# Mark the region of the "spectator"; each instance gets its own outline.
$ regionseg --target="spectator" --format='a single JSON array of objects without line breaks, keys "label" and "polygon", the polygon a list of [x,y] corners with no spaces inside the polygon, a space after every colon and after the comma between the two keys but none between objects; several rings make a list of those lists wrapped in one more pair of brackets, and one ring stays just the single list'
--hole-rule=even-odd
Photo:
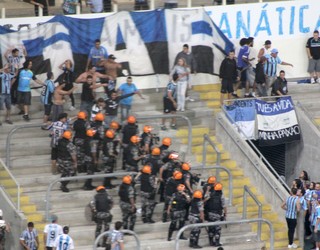
[{"label": "spectator", "polygon": [[24,250],[35,250],[39,248],[39,241],[38,234],[36,229],[34,229],[34,224],[33,222],[29,222],[27,225],[27,229],[25,229],[22,233],[20,237],[20,243],[22,246]]},{"label": "spectator", "polygon": [[134,10],[136,11],[143,10],[149,10],[149,7],[148,0],[135,0]]},{"label": "spectator", "polygon": [[[61,82],[65,81],[66,84],[64,88],[63,89],[64,91],[68,91],[73,88],[73,83],[75,80],[75,76],[73,72],[73,64],[71,60],[70,59],[66,59],[59,67],[59,69],[63,70],[63,73],[59,75],[57,79],[56,78],[55,83],[58,82],[58,83]],[[73,91],[69,96],[71,100],[71,104],[70,111],[76,110],[75,109],[75,101],[73,93]]]},{"label": "spectator", "polygon": [[299,188],[297,191],[297,195],[299,198],[300,205],[301,209],[300,210],[297,214],[297,227],[296,234],[299,241],[299,248],[300,246],[303,250],[304,248],[304,244],[305,226],[305,221],[306,213],[308,209],[307,202],[304,196],[305,194],[305,193],[304,189]]},{"label": "spectator", "polygon": [[[134,93],[138,94],[141,99],[144,99],[140,92],[132,81],[132,77],[128,76],[127,79],[126,83],[124,83],[120,86],[118,90],[121,94],[122,95],[127,95],[133,93]],[[126,98],[121,100],[120,102],[121,116],[121,121],[123,122],[126,120],[130,113],[132,104],[133,98],[134,97],[130,96]]]},{"label": "spectator", "polygon": [[[222,5],[222,0],[213,0],[213,5]],[[231,4],[235,4],[235,0],[226,0],[227,5]]]},{"label": "spectator", "polygon": [[89,5],[91,13],[99,13],[103,12],[103,0],[88,0],[87,3]]},{"label": "spectator", "polygon": [[279,77],[275,80],[272,87],[271,96],[278,96],[287,95],[288,93],[287,81],[285,77],[285,72],[282,70],[281,69]]},{"label": "spectator", "polygon": [[188,82],[189,78],[190,70],[187,65],[185,59],[181,58],[180,58],[177,63],[173,68],[170,74],[171,79],[174,73],[178,74],[177,89],[177,111],[185,112],[185,96]]},{"label": "spectator", "polygon": [[266,40],[264,44],[264,47],[260,49],[257,57],[259,59],[263,56],[267,55],[268,53],[269,55],[269,49],[271,48],[271,44],[272,44],[270,40]]},{"label": "spectator", "polygon": [[85,83],[87,80],[87,78],[89,75],[92,76],[92,80],[94,84],[97,82],[97,78],[101,79],[106,78],[111,78],[108,75],[102,74],[96,71],[96,67],[89,67],[89,70],[81,74],[77,78],[75,81],[77,83]]},{"label": "spectator", "polygon": [[103,98],[99,98],[92,107],[91,112],[91,114],[90,121],[94,121],[95,119],[96,114],[99,113],[103,113],[106,106],[105,100]]},{"label": "spectator", "polygon": [[69,228],[68,226],[64,226],[63,229],[63,234],[57,237],[54,245],[56,246],[52,249],[55,250],[70,250],[74,249],[74,245],[73,240],[68,234],[69,232]]},{"label": "spectator", "polygon": [[24,46],[22,44],[21,48],[21,52],[18,48],[11,49],[8,49],[4,56],[5,56],[6,59],[10,66],[10,72],[13,73],[17,73],[20,68],[22,68],[22,62],[26,60],[25,59],[27,56],[27,52]]},{"label": "spectator", "polygon": [[242,57],[243,55],[249,53],[247,52],[248,46],[246,46],[247,40],[247,38],[241,38],[239,42],[240,48],[237,58],[237,66],[239,71],[240,77],[240,81],[234,86],[234,90],[232,94],[233,97],[238,98],[240,97],[237,94],[237,90],[240,86],[240,85],[244,86],[246,82],[246,77],[245,68],[247,65],[247,63],[243,61]]},{"label": "spectator", "polygon": [[62,6],[63,10],[63,12],[65,15],[76,14],[76,6],[79,5],[79,1],[77,0],[64,0],[64,2]]},{"label": "spectator", "polygon": [[265,73],[267,82],[267,88],[273,87],[272,86],[272,84],[275,80],[277,72],[277,65],[279,64],[284,65],[288,65],[292,67],[293,67],[293,65],[289,63],[282,61],[278,56],[278,49],[275,48],[271,50],[271,54],[269,54],[265,55],[266,59],[265,67],[264,68]]},{"label": "spectator", "polygon": [[0,250],[4,250],[5,244],[5,234],[10,232],[10,227],[8,223],[7,224],[5,220],[3,220],[3,212],[0,208]]},{"label": "spectator", "polygon": [[115,0],[103,0],[103,8],[104,12],[110,12],[112,11],[112,7],[111,2],[114,4],[117,4],[117,1]]},{"label": "spectator", "polygon": [[90,65],[93,67],[96,67],[96,71],[100,72],[98,73],[103,73],[104,68],[103,67],[98,65],[99,61],[103,60],[108,58],[108,53],[105,47],[101,46],[101,41],[98,39],[96,39],[95,42],[95,46],[90,49],[90,52],[88,58],[86,67],[86,71],[88,70]]},{"label": "spectator", "polygon": [[[0,110],[3,110],[5,104],[6,110],[6,115],[5,122],[9,124],[13,124],[10,118],[11,112],[11,87],[14,81],[15,74],[10,72],[9,64],[6,64],[3,69],[0,69],[0,78],[1,82],[0,87]],[[2,123],[0,120],[0,125],[2,125]]]},{"label": "spectator", "polygon": [[[175,66],[178,62],[179,57],[180,58],[184,58],[188,67],[190,68],[190,73],[192,73],[196,74],[197,72],[197,64],[195,58],[192,53],[192,52],[189,51],[189,47],[188,44],[184,44],[183,46],[183,50],[177,54],[174,64]],[[186,95],[186,100],[193,101],[194,101],[188,94],[188,90],[187,88]],[[189,75],[189,80],[188,85],[189,83],[189,89],[191,89],[191,83],[192,85],[191,79],[191,75]]]},{"label": "spectator", "polygon": [[63,233],[62,228],[58,223],[57,225],[58,219],[59,218],[55,215],[52,215],[50,219],[50,224],[45,225],[43,239],[46,250],[51,250],[54,246],[55,241],[57,237]]},{"label": "spectator", "polygon": [[265,56],[261,56],[259,59],[258,63],[256,64],[255,77],[255,81],[257,86],[258,92],[258,96],[259,96],[263,97],[268,95],[268,90],[266,84],[266,77],[264,71],[264,65],[266,61],[266,60]]},{"label": "spectator", "polygon": [[39,16],[39,7],[43,9],[43,16],[48,16],[49,8],[48,10],[49,3],[48,5],[48,0],[32,0],[30,1],[29,2],[29,3],[34,5],[35,16]]},{"label": "spectator", "polygon": [[219,73],[221,80],[220,100],[220,104],[223,105],[224,97],[224,96],[227,92],[228,96],[228,99],[231,99],[233,91],[233,85],[239,78],[237,75],[237,64],[235,58],[235,53],[232,49],[229,53],[228,57],[225,58],[222,62],[220,66],[220,73]]},{"label": "spectator", "polygon": [[39,81],[31,70],[32,66],[32,61],[28,60],[24,63],[22,70],[18,73],[17,79],[18,77],[17,92],[17,99],[19,106],[20,104],[21,112],[18,114],[24,114],[23,117],[24,120],[29,121],[29,107],[31,104],[31,93],[30,82],[32,78],[37,84],[43,85],[43,84],[40,80]]},{"label": "spectator", "polygon": [[319,32],[320,31],[316,30],[313,33],[313,37],[309,38],[306,45],[306,48],[309,61],[308,71],[310,74],[311,80],[311,84],[314,84],[315,82],[320,83],[320,45]]},{"label": "spectator", "polygon": [[53,77],[54,77],[52,72],[48,72],[47,75],[47,79],[44,83],[44,85],[41,92],[41,102],[43,103],[44,107],[43,128],[46,128],[48,124],[48,119],[50,115],[52,107],[52,97],[54,93],[55,85],[54,87]]},{"label": "spectator", "polygon": [[177,8],[178,6],[178,0],[164,0],[164,8],[167,9]]},{"label": "spectator", "polygon": [[124,250],[123,233],[122,233],[119,231],[121,228],[123,224],[121,221],[117,221],[115,224],[115,229],[112,230],[111,235],[111,250]]}]

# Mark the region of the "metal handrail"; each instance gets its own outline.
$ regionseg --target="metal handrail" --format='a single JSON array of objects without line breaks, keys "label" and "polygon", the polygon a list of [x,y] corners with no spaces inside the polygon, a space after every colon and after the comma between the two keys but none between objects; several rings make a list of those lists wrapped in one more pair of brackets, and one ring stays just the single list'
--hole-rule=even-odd
[{"label": "metal handrail", "polygon": [[221,159],[221,153],[217,146],[215,144],[206,133],[205,135],[204,133],[203,138],[203,142],[202,163],[204,167],[206,163],[206,160],[207,152],[206,148],[208,144],[213,148],[217,155],[216,164],[216,165],[220,165]]},{"label": "metal handrail", "polygon": [[300,101],[297,101],[297,106],[300,107],[300,108],[306,115],[317,128],[319,130],[320,130],[320,126],[315,122],[315,119],[313,115],[311,114],[310,113],[303,105]]},{"label": "metal handrail", "polygon": [[[262,218],[262,204],[258,199],[254,193],[253,195],[253,193],[247,185],[244,186],[243,197],[243,206],[242,219],[247,219],[247,195],[248,193],[258,206],[258,218]],[[257,233],[258,239],[260,242],[262,229],[262,224],[260,220],[258,223],[258,228]]]},{"label": "metal handrail", "polygon": [[187,122],[188,128],[188,146],[187,150],[188,154],[191,154],[192,142],[192,126],[191,122],[189,118],[183,115],[173,114],[163,115],[164,114],[160,115],[153,115],[143,116],[137,115],[136,118],[138,120],[146,120],[162,118],[168,118],[166,119],[175,118],[179,118],[183,119]]},{"label": "metal handrail", "polygon": [[20,184],[13,175],[2,160],[1,158],[0,161],[0,162],[4,169],[9,175],[12,180],[13,180],[17,187],[17,200],[16,204],[14,201],[13,203],[17,205],[16,206],[15,208],[19,211],[20,211],[20,199],[21,193]]},{"label": "metal handrail", "polygon": [[58,178],[52,181],[48,186],[46,193],[46,200],[45,198],[46,206],[45,217],[48,221],[49,219],[49,212],[50,206],[51,192],[53,185],[57,183],[57,182],[68,181],[81,180],[94,179],[108,177],[119,177],[128,175],[132,175],[133,176],[139,174],[136,172],[123,172],[119,173],[112,173],[104,174],[90,175],[76,176],[68,177]]},{"label": "metal handrail", "polygon": [[9,133],[6,140],[6,165],[10,170],[11,166],[11,160],[10,162],[11,154],[11,139],[14,133],[19,130],[21,129],[28,128],[40,127],[44,124],[29,124],[25,125],[22,125],[14,127]]},{"label": "metal handrail", "polygon": [[192,170],[204,170],[217,169],[222,170],[226,172],[227,172],[228,176],[228,180],[229,196],[229,206],[232,206],[233,194],[233,177],[231,172],[228,168],[221,166],[208,166],[202,167],[202,165],[198,165],[201,167],[194,166],[196,167],[192,167]]},{"label": "metal handrail", "polygon": [[[135,239],[137,244],[136,250],[140,250],[141,249],[141,245],[140,240],[138,236],[134,231],[128,230],[121,230],[122,233],[128,233],[133,236],[134,236]],[[101,238],[106,235],[111,234],[109,233],[113,231],[111,230],[107,231],[106,231],[102,233],[96,238],[93,246],[93,250],[97,250],[97,246]]]},{"label": "metal handrail", "polygon": [[[262,160],[268,167],[271,172],[276,176],[278,180],[287,190],[289,193],[290,189],[289,187],[286,183],[279,175],[268,161],[255,145],[252,143],[250,139],[246,138],[251,147],[254,149],[259,156],[260,160]],[[238,126],[235,122],[234,124],[243,136],[245,136],[245,134],[240,126]],[[223,107],[222,109],[223,113],[232,121],[234,122],[233,120]],[[227,133],[231,136],[231,134],[222,126]],[[256,167],[256,164],[250,159],[250,160]],[[267,179],[264,174],[262,174],[265,179]],[[240,147],[242,151],[244,150]],[[237,144],[239,147],[238,141]],[[274,185],[269,184],[272,186]],[[218,121],[219,123],[219,118]],[[257,166],[256,168],[258,169]]]},{"label": "metal handrail", "polygon": [[187,229],[198,227],[216,226],[221,225],[241,224],[248,223],[258,222],[262,222],[266,223],[269,227],[270,233],[270,250],[274,250],[274,229],[272,223],[268,220],[261,218],[257,218],[255,219],[251,219],[232,221],[221,221],[202,223],[190,224],[185,226],[179,230],[176,236],[175,241],[175,250],[179,250],[179,240],[182,233]]}]

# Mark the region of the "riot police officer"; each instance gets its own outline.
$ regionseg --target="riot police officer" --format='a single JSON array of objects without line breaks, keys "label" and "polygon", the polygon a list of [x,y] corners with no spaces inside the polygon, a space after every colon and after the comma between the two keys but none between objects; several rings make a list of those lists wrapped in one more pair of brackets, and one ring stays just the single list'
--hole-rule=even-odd
[{"label": "riot police officer", "polygon": [[171,138],[167,137],[166,137],[162,139],[162,145],[159,147],[160,151],[160,156],[161,160],[165,163],[170,159],[168,159],[170,152],[169,147],[170,147],[172,143]]},{"label": "riot police officer", "polygon": [[[90,202],[90,206],[94,214],[96,225],[95,238],[97,238],[100,234],[102,229],[102,225],[104,225],[104,231],[109,231],[109,224],[112,220],[112,216],[110,212],[113,206],[113,201],[111,196],[109,196],[104,186],[98,186],[96,189],[97,193],[94,197],[94,199]],[[104,241],[103,246],[105,246],[105,238]]]},{"label": "riot police officer", "polygon": [[141,173],[138,177],[139,182],[140,180],[141,186],[141,193],[142,213],[142,217],[143,223],[156,223],[152,219],[153,212],[156,205],[155,199],[156,189],[156,181],[155,176],[150,173],[152,173],[151,166],[147,165],[146,165],[142,168]]},{"label": "riot police officer", "polygon": [[[190,207],[189,220],[190,224],[202,223],[204,220],[204,209],[202,199],[203,195],[201,191],[200,190],[196,190],[193,194],[193,198],[191,201]],[[198,245],[199,237],[201,232],[201,228],[196,227],[191,230],[190,234],[189,247],[196,249],[202,248],[202,247]]]},{"label": "riot police officer", "polygon": [[[103,143],[102,149],[103,155],[102,159],[105,173],[113,173],[116,163],[116,156],[114,150],[115,150],[114,143],[114,137],[115,135],[113,130],[110,129],[106,131],[105,136]],[[115,186],[111,184],[111,177],[105,177],[104,180],[104,186],[108,189],[115,187]]]},{"label": "riot police officer", "polygon": [[[185,222],[186,211],[187,205],[191,200],[190,196],[189,195],[185,190],[185,185],[181,184],[180,183],[177,187],[177,192],[174,193],[169,203],[168,209],[167,212],[169,215],[171,212],[171,222],[169,227],[168,236],[167,240],[170,241],[172,240],[172,235],[174,231],[174,230],[178,230],[182,228],[184,226]],[[183,235],[182,233],[179,239],[183,239],[188,240]],[[179,225],[177,229],[177,226],[177,222],[179,222]]]},{"label": "riot police officer", "polygon": [[120,185],[118,194],[120,198],[120,206],[122,213],[123,229],[128,229],[133,231],[134,229],[136,219],[136,215],[135,196],[136,196],[134,187],[132,184],[132,177],[128,175],[124,176],[122,180],[122,184]]},{"label": "riot police officer", "polygon": [[207,198],[207,194],[209,194],[209,191],[212,190],[213,190],[213,188],[216,182],[216,177],[214,176],[209,176],[207,180],[207,184],[206,182],[203,186],[203,195],[205,198],[205,199]]},{"label": "riot police officer", "polygon": [[140,143],[141,151],[145,154],[149,154],[151,149],[153,145],[153,140],[151,132],[152,131],[152,127],[148,125],[145,125],[143,129],[143,133],[141,135],[141,139]]},{"label": "riot police officer", "polygon": [[[94,173],[94,166],[92,157],[91,146],[91,142],[95,133],[96,132],[92,129],[88,129],[86,132],[86,136],[83,144],[84,156],[84,161],[85,167],[87,171],[87,175],[93,175]],[[92,179],[87,179],[85,182],[83,189],[86,190],[92,190],[95,188],[92,184]]]},{"label": "riot police officer", "polygon": [[[222,192],[222,184],[218,183],[216,183],[209,191],[207,195],[207,197],[205,197],[205,204],[204,208],[205,210],[206,220],[210,222],[214,222],[222,220],[222,218],[225,219],[227,213],[227,209],[225,203],[225,199]],[[209,240],[210,246],[217,246],[215,247],[221,246],[220,240],[221,232],[221,226],[217,225],[219,226],[210,226],[208,229]]]},{"label": "riot police officer", "polygon": [[100,170],[98,170],[99,154],[102,147],[102,143],[105,135],[104,123],[103,125],[104,119],[105,119],[103,114],[101,113],[97,113],[94,119],[94,121],[91,125],[91,126],[96,132],[91,143],[91,148],[94,166],[96,171],[101,171]]},{"label": "riot police officer", "polygon": [[145,160],[145,164],[150,165],[152,170],[152,173],[150,174],[157,176],[161,167],[163,164],[162,160],[160,158],[160,149],[157,147],[156,147],[152,149],[151,154]]},{"label": "riot police officer", "polygon": [[[71,142],[72,138],[72,132],[67,130],[63,134],[61,139],[59,139],[57,147],[57,162],[61,173],[61,177],[69,177],[75,174],[77,169],[76,146]],[[60,189],[64,192],[70,192],[66,185],[70,182],[68,181],[62,181],[61,184]]]},{"label": "riot police officer", "polygon": [[145,155],[142,155],[140,154],[139,145],[140,138],[136,135],[135,135],[130,138],[130,142],[128,148],[127,147],[126,160],[126,169],[127,171],[131,171],[138,172],[138,164],[141,159],[145,157]]}]

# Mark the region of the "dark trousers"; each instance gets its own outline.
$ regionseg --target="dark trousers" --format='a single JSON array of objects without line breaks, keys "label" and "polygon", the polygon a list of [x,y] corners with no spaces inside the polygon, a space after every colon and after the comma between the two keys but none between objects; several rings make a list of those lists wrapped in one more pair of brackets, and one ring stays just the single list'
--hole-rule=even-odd
[{"label": "dark trousers", "polygon": [[289,245],[292,245],[293,244],[294,234],[297,223],[297,219],[292,219],[286,218],[288,229],[288,233]]}]

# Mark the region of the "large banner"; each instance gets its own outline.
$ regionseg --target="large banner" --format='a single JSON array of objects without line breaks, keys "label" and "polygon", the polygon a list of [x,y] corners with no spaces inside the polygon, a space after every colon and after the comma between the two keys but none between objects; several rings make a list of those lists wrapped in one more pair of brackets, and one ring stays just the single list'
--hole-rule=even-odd
[{"label": "large banner", "polygon": [[44,23],[40,23],[37,27],[27,30],[21,30],[17,32],[1,28],[0,42],[2,58],[2,62],[6,62],[4,55],[7,51],[15,47],[25,47],[29,58],[33,60],[35,74],[41,74],[51,71],[57,74],[58,66],[67,59],[71,59],[75,66],[76,74],[82,73],[85,68],[88,54],[96,39],[100,39],[102,46],[106,47],[109,54],[113,54],[131,76],[142,76],[156,74],[168,74],[173,66],[174,59],[177,53],[181,51],[183,44],[188,44],[194,55],[198,64],[197,73],[215,74],[219,72],[220,63],[233,45],[213,22],[203,9],[192,9],[190,10],[159,10],[139,12],[120,12],[106,17],[83,19],[64,16],[56,16]]},{"label": "large banner", "polygon": [[241,100],[237,101],[234,101],[231,105],[225,106],[224,107],[225,110],[228,118],[235,128],[242,136],[245,139],[255,139],[255,100]]},{"label": "large banner", "polygon": [[299,126],[291,97],[280,97],[276,102],[270,103],[260,100],[255,101],[257,116],[258,130],[258,134],[259,144],[262,146],[271,146],[285,143],[289,143],[300,139],[301,131]]}]

